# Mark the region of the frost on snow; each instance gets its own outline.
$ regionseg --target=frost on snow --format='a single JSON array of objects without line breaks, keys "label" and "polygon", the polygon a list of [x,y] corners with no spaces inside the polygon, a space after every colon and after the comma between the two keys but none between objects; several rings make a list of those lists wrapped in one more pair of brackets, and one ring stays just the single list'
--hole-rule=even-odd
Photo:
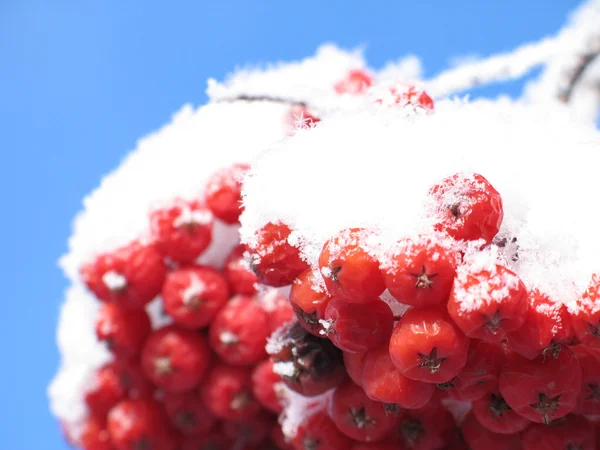
[{"label": "frost on snow", "polygon": [[[581,56],[598,44],[585,39],[600,30],[600,0],[585,3],[557,35],[506,54],[466,63],[420,83],[436,100],[435,114],[424,114],[422,109],[375,105],[376,96],[398,82],[417,82],[421,75],[419,60],[412,55],[389,64],[379,71],[367,68],[361,52],[343,52],[329,44],[319,49],[314,57],[298,62],[238,71],[223,82],[208,80],[209,104],[198,108],[184,106],[164,128],[138,142],[137,148],[84,201],[84,209],[76,218],[68,252],[59,262],[70,281],[58,328],[58,343],[62,358],[61,368],[48,390],[53,413],[72,426],[86,414],[83,393],[94,371],[112,357],[94,336],[94,323],[99,304],[78,279],[78,267],[96,254],[116,248],[143,234],[148,228],[148,210],[175,197],[190,198],[203,190],[210,173],[236,162],[252,162],[252,169],[244,187],[245,212],[242,217],[241,237],[250,242],[254,232],[268,221],[283,220],[294,230],[289,240],[313,266],[326,239],[347,227],[365,227],[377,231],[368,244],[370,252],[380,253],[404,236],[427,230],[426,197],[430,186],[455,172],[477,172],[486,177],[503,196],[505,213],[501,236],[518,239],[518,259],[504,258],[508,267],[519,275],[528,287],[535,287],[575,309],[574,300],[598,266],[597,211],[592,202],[600,187],[597,171],[600,135],[588,122],[596,114],[597,92],[590,89],[600,76],[598,61],[589,64],[566,104],[559,99]],[[539,79],[529,84],[522,100],[483,100],[470,103],[446,97],[475,85],[520,77],[539,64],[545,67]],[[218,266],[238,241],[238,227],[216,221],[211,246],[200,261]],[[282,418],[286,435],[292,435],[306,409],[322,407],[327,397],[308,399],[287,391],[288,406]],[[374,77],[374,86],[365,96],[337,95],[332,87],[352,69],[364,69]],[[317,126],[299,130],[287,138],[286,122],[292,105],[304,104],[321,119]],[[154,328],[169,321],[160,311],[160,298],[147,305]],[[125,281],[116,273],[105,277],[106,285],[118,290]],[[179,216],[178,223],[211,220],[191,213]],[[405,310],[395,302],[397,317]],[[281,345],[273,338],[268,345]]]}]

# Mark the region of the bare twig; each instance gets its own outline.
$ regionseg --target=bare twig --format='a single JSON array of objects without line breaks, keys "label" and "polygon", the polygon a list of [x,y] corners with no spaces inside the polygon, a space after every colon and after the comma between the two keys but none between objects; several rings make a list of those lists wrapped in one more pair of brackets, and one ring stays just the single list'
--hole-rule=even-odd
[{"label": "bare twig", "polygon": [[584,53],[583,53],[578,56],[576,65],[567,71],[566,82],[559,90],[558,96],[561,101],[565,103],[568,103],[572,96],[574,90],[583,78],[587,68],[591,66],[593,62],[597,59],[600,54],[600,35],[591,40],[590,48]]}]

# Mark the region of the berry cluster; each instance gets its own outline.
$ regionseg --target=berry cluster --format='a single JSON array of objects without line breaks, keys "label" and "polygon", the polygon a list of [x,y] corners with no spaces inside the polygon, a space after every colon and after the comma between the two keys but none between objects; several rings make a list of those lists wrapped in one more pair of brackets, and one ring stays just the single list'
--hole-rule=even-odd
[{"label": "berry cluster", "polygon": [[[265,352],[266,338],[276,329],[293,318],[293,312],[287,300],[274,290],[257,293],[256,278],[243,261],[244,246],[234,247],[221,270],[197,263],[197,259],[210,247],[215,218],[227,224],[238,224],[240,212],[240,182],[249,166],[238,163],[218,172],[208,181],[203,198],[188,200],[176,199],[150,213],[148,235],[114,251],[102,254],[81,268],[81,278],[101,303],[96,323],[96,337],[107,346],[114,358],[95,372],[83,396],[89,413],[82,425],[65,431],[74,445],[85,450],[214,450],[288,449],[276,418],[282,409],[281,382]],[[159,295],[165,324],[153,330],[146,306]]]},{"label": "berry cluster", "polygon": [[519,259],[517,238],[497,236],[503,220],[502,197],[483,175],[458,172],[431,187],[425,212],[427,228],[421,235],[406,237],[392,246],[382,245],[376,230],[353,228],[342,230],[325,243],[314,267],[307,266],[295,244],[302,239],[289,239],[293,229],[283,222],[270,222],[256,232],[254,239],[247,244],[258,281],[271,286],[291,285],[289,300],[298,321],[281,329],[270,339],[268,350],[275,363],[274,369],[289,388],[307,397],[323,395],[322,408],[316,408],[301,421],[291,443],[296,450],[343,450],[440,449],[503,450],[520,449],[591,450],[597,448],[595,418],[600,412],[600,276],[595,276],[574,310],[538,288],[528,288],[511,268]]}]

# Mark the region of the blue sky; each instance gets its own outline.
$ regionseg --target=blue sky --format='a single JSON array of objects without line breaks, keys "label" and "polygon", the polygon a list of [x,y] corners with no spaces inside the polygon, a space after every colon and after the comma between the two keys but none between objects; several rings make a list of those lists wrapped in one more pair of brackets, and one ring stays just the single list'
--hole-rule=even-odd
[{"label": "blue sky", "polygon": [[[4,351],[0,371],[2,448],[14,450],[65,449],[58,427],[48,411],[45,388],[59,364],[54,335],[59,306],[66,283],[55,262],[65,250],[72,217],[80,209],[83,196],[98,185],[101,176],[114,168],[140,137],[162,125],[183,103],[205,103],[205,80],[210,76],[221,78],[237,65],[299,58],[312,54],[318,45],[326,40],[348,48],[365,44],[369,62],[376,67],[407,52],[421,55],[427,75],[441,70],[453,56],[507,51],[523,42],[550,34],[560,28],[568,11],[576,7],[576,0],[513,0],[491,1],[462,0],[364,1],[346,0],[287,2],[249,1],[158,1],[0,0],[0,201],[4,211],[0,216],[0,234],[4,239],[4,258],[0,263],[5,322],[0,330]],[[515,95],[523,83],[513,82],[500,87]],[[499,88],[484,89],[473,94],[496,94]]]}]

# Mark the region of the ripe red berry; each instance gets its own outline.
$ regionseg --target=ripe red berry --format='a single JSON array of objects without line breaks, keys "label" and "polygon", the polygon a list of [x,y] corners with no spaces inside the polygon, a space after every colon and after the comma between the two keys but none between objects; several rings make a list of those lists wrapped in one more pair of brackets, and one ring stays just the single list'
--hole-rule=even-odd
[{"label": "ripe red berry", "polygon": [[165,256],[177,263],[191,263],[207,249],[212,239],[213,217],[210,211],[199,200],[186,200],[177,197],[167,206],[153,210],[150,214],[150,225],[152,234],[156,242],[157,249]]},{"label": "ripe red berry", "polygon": [[370,399],[361,388],[348,379],[346,382],[336,387],[330,404],[329,413],[332,420],[341,432],[355,440],[363,442],[379,441],[389,435],[397,421],[386,409],[385,404]]},{"label": "ripe red berry", "polygon": [[252,365],[266,358],[265,344],[270,332],[267,313],[254,298],[239,296],[229,301],[217,314],[209,330],[209,336],[211,347],[222,360],[232,365]]},{"label": "ripe red berry", "polygon": [[111,441],[110,436],[105,424],[104,420],[94,416],[88,416],[85,420],[81,427],[78,431],[78,435],[72,444],[84,450],[113,450],[114,448]]},{"label": "ripe red berry", "polygon": [[521,449],[520,434],[502,434],[494,433],[479,423],[474,414],[470,412],[464,420],[462,424],[462,434],[465,441],[471,450],[507,450],[512,449],[517,450]]},{"label": "ripe red berry", "polygon": [[359,95],[365,93],[372,84],[374,79],[365,71],[361,69],[349,70],[345,78],[337,82],[334,86],[335,92],[338,94],[348,94]]},{"label": "ripe red berry", "polygon": [[382,98],[376,100],[375,103],[387,106],[394,106],[419,108],[431,113],[434,109],[434,101],[423,89],[410,84],[398,83],[396,85],[389,88],[389,93]]},{"label": "ripe red berry", "polygon": [[385,442],[363,443],[356,443],[350,450],[402,450],[396,443],[384,441]]},{"label": "ripe red berry", "polygon": [[438,384],[438,387],[448,393],[449,396],[460,401],[473,401],[479,399],[487,393],[492,391],[497,385],[500,372],[505,356],[504,351],[499,345],[477,340],[471,340],[466,364],[457,376],[446,383]]},{"label": "ripe red berry", "polygon": [[452,321],[444,306],[423,309],[412,309],[406,312],[397,324],[391,336],[389,348],[391,358],[394,364],[402,374],[411,379],[434,383],[446,383],[459,374],[466,363],[469,344],[469,340]]},{"label": "ripe red berry", "polygon": [[322,120],[317,116],[308,110],[306,106],[302,105],[294,105],[290,110],[285,120],[287,132],[288,135],[292,135],[297,129],[309,129],[314,127]]},{"label": "ripe red berry", "polygon": [[137,356],[140,352],[145,340],[151,332],[151,323],[148,315],[145,310],[141,309],[137,310],[129,310],[118,304],[114,303],[104,303],[101,306],[96,319],[95,329],[98,340],[105,342],[109,350],[119,357],[124,358],[129,358]]},{"label": "ripe red berry", "polygon": [[352,228],[343,230],[325,243],[319,257],[319,268],[330,295],[351,303],[367,303],[377,299],[385,289],[384,277],[380,269],[378,260],[370,253],[370,239],[372,235],[367,229]]},{"label": "ripe red berry", "polygon": [[491,342],[498,343],[505,338],[507,333],[516,330],[524,323],[528,307],[526,288],[517,275],[502,265],[492,265],[482,269],[478,267],[464,266],[458,270],[448,303],[448,311],[453,320],[468,337],[481,339]]},{"label": "ripe red berry", "polygon": [[231,450],[233,444],[229,438],[224,433],[221,429],[217,429],[206,434],[198,436],[187,437],[183,442],[180,450]]},{"label": "ripe red berry", "polygon": [[210,363],[210,350],[204,337],[194,331],[177,328],[173,326],[168,326],[153,332],[147,340],[142,351],[141,364],[143,372],[152,382],[167,392],[183,392],[191,390],[200,383]]},{"label": "ripe red berry", "polygon": [[583,345],[578,345],[570,348],[577,357],[582,373],[582,389],[578,399],[577,406],[574,412],[578,414],[593,415],[600,415],[600,349],[593,348]]},{"label": "ripe red berry", "polygon": [[503,218],[502,198],[492,185],[481,175],[474,173],[469,174],[459,173],[446,178],[431,188],[430,192],[433,202],[434,228],[438,231],[444,232],[457,240],[474,240],[483,239],[489,244],[499,231]]},{"label": "ripe red berry", "polygon": [[523,450],[592,450],[597,449],[596,444],[596,435],[594,426],[589,420],[582,416],[568,415],[562,420],[557,421],[549,425],[535,424],[525,431],[522,436],[523,444]]},{"label": "ripe red berry", "polygon": [[86,389],[84,397],[86,403],[92,414],[100,418],[105,418],[111,408],[127,396],[127,392],[121,381],[119,368],[117,362],[110,362],[99,368],[93,375]]},{"label": "ripe red berry", "polygon": [[575,409],[582,387],[582,373],[575,355],[567,351],[559,353],[556,358],[542,355],[533,360],[529,360],[515,353],[509,354],[502,369],[499,380],[500,391],[506,402],[516,413],[534,422],[547,424],[564,416]]},{"label": "ripe red berry", "polygon": [[276,414],[280,414],[283,410],[282,397],[282,389],[283,383],[280,376],[273,371],[274,362],[267,359],[256,366],[252,373],[252,391],[255,398],[260,402],[263,407]]},{"label": "ripe red berry", "polygon": [[207,206],[217,218],[228,224],[235,224],[239,222],[239,217],[243,209],[241,201],[241,188],[243,179],[250,167],[248,164],[233,164],[214,173],[207,182],[205,191]]},{"label": "ripe red berry", "polygon": [[368,354],[368,352],[360,353],[355,353],[343,352],[344,365],[349,376],[356,385],[362,386],[363,380],[363,373],[365,361]]},{"label": "ripe red berry", "polygon": [[134,360],[125,360],[121,359],[117,361],[117,369],[119,372],[119,378],[121,384],[127,393],[127,397],[134,399],[142,397],[146,397],[151,396],[155,389],[151,382],[145,377],[138,362]]},{"label": "ripe red berry", "polygon": [[343,364],[342,352],[326,339],[317,338],[306,331],[296,322],[285,326],[275,334],[274,338],[270,339],[268,349],[275,364],[274,369],[281,377],[284,383],[291,389],[305,396],[316,396],[338,385],[347,377]]},{"label": "ripe red berry", "polygon": [[102,301],[118,303],[122,306],[131,309],[138,309],[143,307],[159,294],[166,272],[166,267],[161,254],[157,250],[155,246],[135,241],[112,252],[99,255],[95,260],[82,266],[80,272],[82,279],[91,291]]},{"label": "ripe red berry", "polygon": [[322,334],[326,335],[335,346],[346,352],[360,353],[375,348],[388,341],[391,334],[394,322],[394,316],[389,306],[382,301],[378,300],[365,304],[351,304],[335,298],[328,303],[322,323],[324,328]]},{"label": "ripe red berry", "polygon": [[315,272],[311,269],[307,269],[296,277],[293,281],[289,297],[291,305],[298,318],[298,320],[302,327],[312,334],[319,336],[323,329],[320,321],[324,319],[326,307],[331,300],[331,298],[324,288],[319,286],[315,276]]},{"label": "ripe red berry", "polygon": [[233,421],[226,421],[223,425],[223,432],[231,441],[236,442],[244,441],[244,449],[257,445],[264,441],[269,434],[276,420],[273,416],[261,410],[259,414],[249,419],[245,419]]},{"label": "ripe red berry", "polygon": [[414,409],[424,407],[431,399],[435,390],[434,385],[410,379],[401,374],[399,370],[394,366],[390,357],[387,344],[369,352],[365,358],[362,381],[362,386],[368,397],[374,400],[389,404],[388,409],[392,414],[400,408]]},{"label": "ripe red berry", "polygon": [[528,292],[528,308],[525,314],[525,320],[522,326],[511,332],[507,336],[509,345],[512,350],[529,359],[533,359],[540,354],[549,355],[556,357],[564,345],[570,344],[574,337],[569,315],[565,306],[550,299],[550,297],[536,290]]},{"label": "ripe red berry", "polygon": [[293,438],[292,443],[296,450],[334,450],[349,449],[352,444],[352,440],[340,432],[324,410],[319,410],[305,417],[299,426],[295,437]]},{"label": "ripe red berry", "polygon": [[487,394],[481,398],[472,402],[472,410],[479,423],[494,433],[507,434],[511,434],[520,432],[529,426],[531,422],[518,414],[508,405],[498,390]]},{"label": "ripe red berry", "polygon": [[455,275],[456,261],[455,255],[441,245],[430,238],[425,237],[416,240],[404,239],[395,246],[391,257],[382,265],[386,286],[392,295],[401,303],[417,307],[425,307],[440,304],[447,301]]},{"label": "ripe red berry", "polygon": [[148,449],[175,450],[176,446],[176,441],[172,431],[168,427],[165,415],[160,406],[153,400],[144,398],[135,400],[124,400],[114,407],[108,415],[107,427],[114,446],[117,450]]},{"label": "ripe red berry", "polygon": [[600,306],[600,276],[594,273],[590,284],[579,300],[577,310],[572,312],[572,324],[575,332],[580,342],[589,346],[600,348]]},{"label": "ripe red berry", "polygon": [[289,285],[300,273],[307,269],[307,264],[301,259],[298,248],[290,244],[289,238],[292,231],[289,226],[281,222],[269,222],[256,232],[255,236],[255,240],[247,244],[248,251],[251,256],[251,266],[259,281],[263,284],[271,286],[278,287]]},{"label": "ripe red berry", "polygon": [[439,401],[433,400],[422,408],[409,410],[404,411],[399,422],[396,426],[392,439],[403,446],[402,448],[417,450],[433,450],[443,448],[448,441],[448,436],[455,425],[451,414],[443,407]]},{"label": "ripe red berry", "polygon": [[279,424],[275,424],[272,428],[269,435],[270,439],[275,445],[277,449],[282,450],[294,450],[294,447],[284,435],[281,427]]},{"label": "ripe red berry", "polygon": [[252,394],[252,388],[251,375],[246,369],[227,365],[222,363],[216,363],[210,370],[201,386],[202,399],[204,404],[213,415],[219,418],[229,420],[240,420],[254,417],[261,409],[260,405]]},{"label": "ripe red berry", "polygon": [[164,311],[171,316],[176,324],[186,328],[202,328],[208,325],[220,309],[227,303],[229,296],[229,291],[227,283],[217,270],[210,267],[200,266],[177,269],[169,273],[166,278],[162,290],[162,300]]},{"label": "ripe red berry", "polygon": [[202,402],[199,392],[194,391],[183,393],[165,393],[163,400],[164,408],[174,428],[185,435],[196,435],[206,433],[213,429],[217,423],[217,419],[211,414]]},{"label": "ripe red berry", "polygon": [[230,289],[234,294],[247,295],[253,295],[257,292],[256,285],[258,283],[258,279],[245,260],[244,255],[246,251],[246,245],[240,244],[233,249],[226,259],[223,269],[223,273],[229,284]]},{"label": "ripe red berry", "polygon": [[261,301],[267,313],[269,326],[269,334],[271,334],[284,325],[293,321],[296,316],[294,311],[290,303],[286,297],[278,293],[277,290],[271,290],[262,295]]}]

